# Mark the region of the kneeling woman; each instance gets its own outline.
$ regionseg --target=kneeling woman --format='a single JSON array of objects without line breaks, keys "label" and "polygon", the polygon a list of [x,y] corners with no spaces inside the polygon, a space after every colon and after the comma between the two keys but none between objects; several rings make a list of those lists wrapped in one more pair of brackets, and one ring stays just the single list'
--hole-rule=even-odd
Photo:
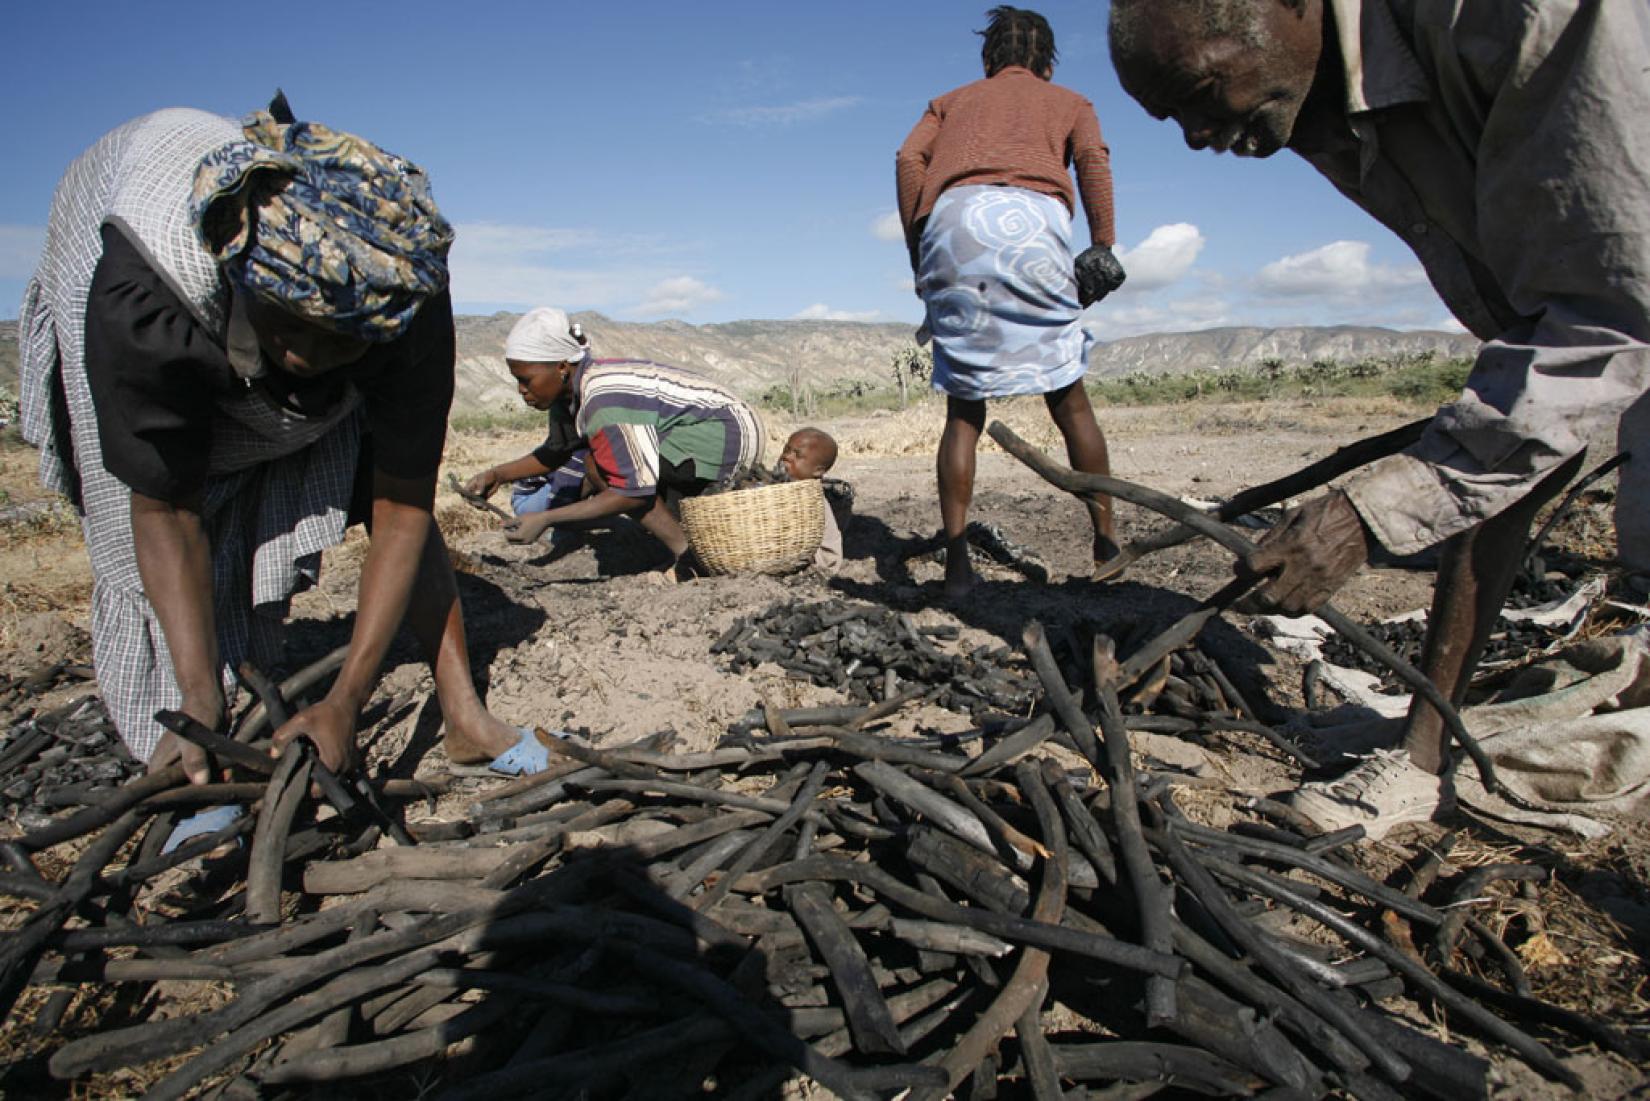
[{"label": "kneeling woman", "polygon": [[530,543],[558,524],[582,524],[630,513],[668,548],[680,572],[689,542],[672,508],[679,501],[761,464],[762,432],[758,416],[746,402],[705,377],[683,369],[639,360],[591,358],[561,310],[540,308],[523,317],[507,340],[506,361],[525,403],[550,414],[551,437],[534,455],[550,471],[581,450],[587,450],[586,473],[597,491],[575,502],[521,515],[504,526],[511,543]]}]

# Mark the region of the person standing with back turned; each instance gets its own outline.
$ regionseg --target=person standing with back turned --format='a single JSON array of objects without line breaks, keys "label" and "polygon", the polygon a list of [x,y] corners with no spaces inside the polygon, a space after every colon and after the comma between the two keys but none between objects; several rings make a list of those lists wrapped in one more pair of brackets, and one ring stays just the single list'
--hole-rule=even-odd
[{"label": "person standing with back turned", "polygon": [[[1091,339],[1080,323],[1082,310],[1123,283],[1123,271],[1111,251],[1115,239],[1109,152],[1090,101],[1050,82],[1057,54],[1048,21],[1035,12],[1001,5],[990,10],[981,54],[986,77],[933,100],[896,155],[898,203],[919,296],[924,300],[934,345],[933,386],[947,395],[947,417],[936,464],[946,554],[945,597],[953,601],[966,595],[974,582],[965,536],[986,399],[1040,393],[1066,443],[1069,461],[1081,472],[1109,474],[1107,445],[1081,382]],[[1096,565],[1117,553],[1109,497],[1089,502]],[[1073,261],[1070,240],[1076,196],[1067,166],[1074,166],[1093,245]]]}]

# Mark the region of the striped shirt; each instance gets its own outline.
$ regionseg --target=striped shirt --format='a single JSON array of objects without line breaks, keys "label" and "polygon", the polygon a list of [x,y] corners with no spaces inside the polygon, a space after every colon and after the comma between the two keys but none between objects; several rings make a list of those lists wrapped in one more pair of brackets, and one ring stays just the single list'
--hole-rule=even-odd
[{"label": "striped shirt", "polygon": [[590,445],[590,454],[607,486],[627,496],[646,496],[658,492],[662,470],[674,470],[706,482],[717,482],[760,464],[763,438],[758,417],[746,402],[705,377],[683,369],[640,360],[598,359],[589,361],[575,374],[572,399],[576,430]]}]

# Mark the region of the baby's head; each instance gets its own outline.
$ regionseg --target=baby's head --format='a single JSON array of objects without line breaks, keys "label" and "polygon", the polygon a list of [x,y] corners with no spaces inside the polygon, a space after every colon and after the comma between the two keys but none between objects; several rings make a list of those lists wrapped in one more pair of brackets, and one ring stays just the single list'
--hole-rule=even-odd
[{"label": "baby's head", "polygon": [[797,430],[789,437],[780,457],[780,462],[791,479],[796,481],[820,478],[831,469],[837,459],[838,449],[835,441],[829,434],[814,428],[808,427]]}]

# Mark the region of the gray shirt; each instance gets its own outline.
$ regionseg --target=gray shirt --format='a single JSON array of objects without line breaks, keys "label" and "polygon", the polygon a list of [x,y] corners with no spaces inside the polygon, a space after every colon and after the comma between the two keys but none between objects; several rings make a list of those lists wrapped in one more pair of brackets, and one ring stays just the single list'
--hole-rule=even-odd
[{"label": "gray shirt", "polygon": [[[1381,544],[1398,554],[1412,553],[1471,527],[1523,497],[1552,468],[1583,449],[1599,423],[1617,417],[1650,387],[1650,5],[1641,0],[1328,0],[1346,73],[1346,138],[1302,155],[1342,191],[1412,247],[1447,306],[1484,343],[1461,399],[1443,407],[1417,445],[1356,475],[1344,487]],[[1642,481],[1650,464],[1648,453],[1633,473]]]}]

